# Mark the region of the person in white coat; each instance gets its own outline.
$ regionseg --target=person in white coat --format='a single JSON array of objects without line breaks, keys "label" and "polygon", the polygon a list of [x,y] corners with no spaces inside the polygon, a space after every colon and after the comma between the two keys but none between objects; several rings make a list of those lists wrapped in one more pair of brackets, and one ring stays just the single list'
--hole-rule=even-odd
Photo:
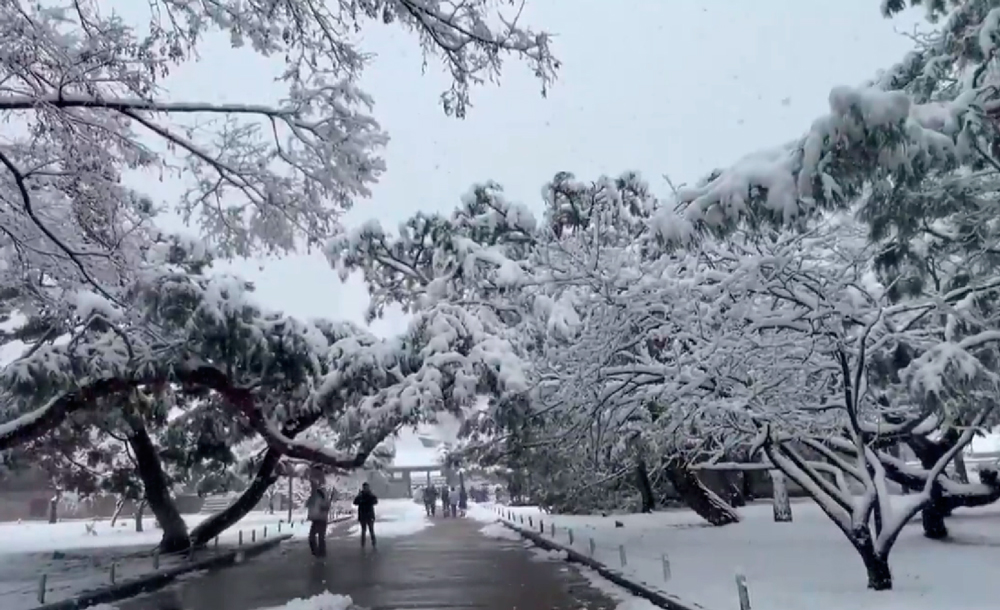
[{"label": "person in white coat", "polygon": [[317,486],[311,494],[306,504],[309,520],[311,524],[308,539],[311,552],[315,557],[326,557],[326,535],[331,504],[330,496],[323,487]]}]

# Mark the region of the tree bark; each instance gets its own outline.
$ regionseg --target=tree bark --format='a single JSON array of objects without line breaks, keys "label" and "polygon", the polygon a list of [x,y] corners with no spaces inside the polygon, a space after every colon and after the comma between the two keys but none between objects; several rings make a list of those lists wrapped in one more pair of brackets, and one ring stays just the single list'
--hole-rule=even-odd
[{"label": "tree bark", "polygon": [[141,424],[133,423],[131,432],[128,439],[133,451],[139,476],[143,483],[147,502],[162,529],[162,535],[159,547],[162,553],[172,553],[186,550],[190,545],[187,526],[177,508],[171,493],[167,477],[163,470],[157,450],[145,428]]},{"label": "tree bark", "polygon": [[868,588],[875,591],[886,591],[892,589],[892,577],[887,557],[876,553],[872,539],[866,528],[865,533],[855,537],[852,542],[861,556],[866,569],[868,580]]},{"label": "tree bark", "polygon": [[666,462],[665,473],[680,498],[686,505],[712,525],[721,526],[739,522],[739,517],[734,508],[729,505],[716,494],[705,486],[690,469],[677,458],[672,458]]},{"label": "tree bark", "polygon": [[[945,521],[955,508],[983,506],[1000,500],[1000,486],[995,472],[981,470],[980,475],[981,484],[987,486],[986,490],[955,494],[947,494],[939,484],[932,485],[931,500],[922,510],[921,521],[925,537],[936,540],[948,539],[949,534]],[[949,430],[940,441],[930,441],[919,436],[908,440],[907,444],[918,458],[924,471],[929,470],[958,439],[956,434]],[[926,484],[926,477],[900,471],[893,463],[883,462],[887,477],[905,490],[921,492]]]},{"label": "tree bark", "polygon": [[[223,510],[208,518],[193,529],[190,536],[192,546],[203,546],[240,520],[256,506],[279,477],[278,466],[284,454],[280,448],[269,446],[263,457],[253,480],[236,501]],[[303,416],[303,418],[287,425],[282,431],[287,438],[292,439],[318,421],[321,413],[317,411]],[[374,442],[371,447],[358,455],[366,455],[374,446]],[[291,496],[289,501],[289,520],[291,520]],[[290,478],[289,485],[289,495],[291,495],[292,487]]]},{"label": "tree bark", "polygon": [[646,464],[644,460],[639,460],[636,469],[637,485],[640,491],[642,504],[641,508],[641,512],[646,513],[652,513],[655,509],[655,499]]},{"label": "tree bark", "polygon": [[143,532],[144,529],[143,524],[144,511],[146,507],[147,503],[144,499],[136,500],[134,515],[135,523],[135,532]]},{"label": "tree bark", "polygon": [[110,525],[113,529],[124,507],[126,500],[123,495],[117,499],[114,511],[110,521]]},{"label": "tree bark", "polygon": [[729,502],[731,506],[736,507],[746,506],[747,501],[743,494],[744,486],[744,481],[746,477],[745,473],[740,472],[725,473],[725,480],[729,488]]},{"label": "tree bark", "polygon": [[265,453],[254,479],[237,500],[223,510],[211,516],[193,529],[190,536],[191,544],[196,547],[203,546],[230,527],[238,522],[258,504],[270,488],[278,479],[277,468],[282,456],[280,451],[270,448]]},{"label": "tree bark", "polygon": [[956,479],[963,484],[968,484],[969,480],[968,471],[965,463],[963,454],[960,452],[954,456],[954,460]]},{"label": "tree bark", "polygon": [[938,485],[934,485],[931,494],[931,500],[928,504],[921,512],[921,522],[925,538],[936,540],[944,540],[950,535],[945,522],[947,511],[941,501],[941,494]]},{"label": "tree bark", "polygon": [[48,509],[48,523],[53,524],[58,523],[58,505],[62,495],[62,491],[57,491],[55,495],[50,499]]},{"label": "tree bark", "polygon": [[772,493],[773,515],[775,522],[793,522],[793,517],[789,495],[785,478],[783,473],[779,470],[768,471],[772,481]]}]

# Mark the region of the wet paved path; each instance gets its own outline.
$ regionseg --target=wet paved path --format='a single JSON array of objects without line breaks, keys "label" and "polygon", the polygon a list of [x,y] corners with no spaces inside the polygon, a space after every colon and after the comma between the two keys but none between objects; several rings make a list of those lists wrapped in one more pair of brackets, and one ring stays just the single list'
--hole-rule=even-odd
[{"label": "wet paved path", "polygon": [[350,595],[358,606],[375,610],[612,610],[616,605],[565,563],[558,561],[541,561],[519,541],[490,539],[478,533],[484,524],[470,519],[435,519],[435,525],[413,535],[380,540],[378,551],[362,550],[358,539],[345,537],[343,527],[328,538],[328,556],[323,563],[312,559],[305,542],[290,542],[243,565],[191,578],[162,591],[116,604],[120,610],[249,610],[278,606],[294,598],[309,597],[328,590],[333,593]]}]

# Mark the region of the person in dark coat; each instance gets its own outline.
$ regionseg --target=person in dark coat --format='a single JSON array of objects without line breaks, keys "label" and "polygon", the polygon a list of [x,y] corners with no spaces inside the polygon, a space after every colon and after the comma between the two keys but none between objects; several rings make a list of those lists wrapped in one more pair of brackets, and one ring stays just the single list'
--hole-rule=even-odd
[{"label": "person in dark coat", "polygon": [[423,491],[423,499],[427,516],[434,516],[436,513],[437,489],[432,485],[428,485]]},{"label": "person in dark coat", "polygon": [[449,489],[447,485],[443,485],[440,494],[443,511],[443,517],[449,517],[450,499],[450,493]]},{"label": "person in dark coat", "polygon": [[371,491],[369,483],[364,482],[360,491],[354,499],[353,504],[358,507],[358,518],[361,528],[361,545],[363,549],[366,544],[366,532],[370,535],[372,547],[376,549],[376,537],[374,532],[375,512],[375,507],[378,503],[378,497]]},{"label": "person in dark coat", "polygon": [[461,516],[466,516],[468,506],[469,494],[464,485],[461,485],[459,489],[459,495],[458,506]]}]

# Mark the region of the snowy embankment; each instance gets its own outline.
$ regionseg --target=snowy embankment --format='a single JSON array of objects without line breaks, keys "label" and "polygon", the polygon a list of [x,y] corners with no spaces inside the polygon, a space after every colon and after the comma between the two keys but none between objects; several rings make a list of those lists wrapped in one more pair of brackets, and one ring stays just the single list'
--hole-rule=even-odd
[{"label": "snowy embankment", "polygon": [[[526,528],[529,516],[537,532],[540,518],[545,524],[545,536],[569,547],[569,531],[573,530],[573,549],[588,555],[593,541],[595,559],[635,580],[715,610],[731,610],[739,607],[735,579],[737,573],[745,574],[754,610],[832,610],[847,609],[884,610],[986,610],[996,607],[995,559],[1000,542],[1000,506],[957,510],[947,523],[954,539],[950,542],[936,542],[924,538],[918,521],[905,527],[890,558],[895,580],[894,591],[868,592],[862,560],[828,518],[812,502],[804,501],[793,504],[794,522],[774,523],[770,503],[755,504],[739,509],[743,522],[719,528],[712,527],[688,510],[663,511],[649,515],[579,516],[549,515],[531,507],[501,508],[523,518]],[[491,507],[480,507],[475,517],[485,520],[497,518]],[[621,548],[624,547],[626,565],[621,567]],[[557,526],[554,538],[550,525]]]},{"label": "snowy embankment", "polygon": [[[51,524],[40,522],[0,523],[0,607],[4,610],[26,610],[37,606],[41,576],[45,575],[45,603],[59,601],[111,583],[111,565],[115,566],[116,583],[155,571],[152,550],[159,541],[161,531],[155,528],[153,519],[144,519],[144,532],[134,532],[134,519],[120,519],[113,529],[109,520],[73,520]],[[237,546],[241,532],[245,543],[264,538],[264,527],[271,536],[278,533],[279,524],[287,514],[256,512],[250,514],[219,537],[219,548]],[[293,514],[294,527],[281,522],[281,533],[292,533],[294,537],[306,536],[309,528],[300,523],[305,513]],[[161,569],[177,565],[185,560],[179,557],[163,557],[158,560]],[[189,527],[193,527],[210,516],[201,514],[184,516]],[[87,530],[93,525],[93,534]]]}]

